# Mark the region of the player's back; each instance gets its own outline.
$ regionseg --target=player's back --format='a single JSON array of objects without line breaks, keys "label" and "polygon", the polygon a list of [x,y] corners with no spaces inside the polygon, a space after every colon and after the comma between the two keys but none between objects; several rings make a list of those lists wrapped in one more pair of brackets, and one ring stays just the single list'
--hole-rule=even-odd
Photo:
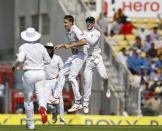
[{"label": "player's back", "polygon": [[22,49],[25,53],[24,69],[44,69],[44,63],[49,63],[50,61],[49,55],[48,55],[46,50],[43,45],[42,45],[39,43],[31,44],[33,43],[27,43],[23,44],[20,48],[22,48]]}]

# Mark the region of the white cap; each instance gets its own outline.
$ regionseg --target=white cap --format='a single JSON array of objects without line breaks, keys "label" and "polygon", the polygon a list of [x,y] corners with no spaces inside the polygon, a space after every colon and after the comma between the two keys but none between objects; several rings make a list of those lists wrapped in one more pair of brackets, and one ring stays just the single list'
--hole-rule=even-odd
[{"label": "white cap", "polygon": [[54,44],[51,42],[49,42],[45,44],[45,46],[50,47],[54,47]]}]

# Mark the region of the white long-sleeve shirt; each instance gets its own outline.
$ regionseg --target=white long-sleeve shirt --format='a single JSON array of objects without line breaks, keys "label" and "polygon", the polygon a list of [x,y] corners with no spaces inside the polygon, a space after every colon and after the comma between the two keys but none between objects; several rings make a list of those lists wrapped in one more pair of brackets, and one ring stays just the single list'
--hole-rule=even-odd
[{"label": "white long-sleeve shirt", "polygon": [[85,30],[82,32],[86,35],[85,36],[86,39],[89,44],[88,50],[88,54],[91,55],[97,53],[95,54],[100,53],[101,53],[100,44],[100,40],[101,34],[98,30],[94,29],[90,30],[89,32],[89,30]]},{"label": "white long-sleeve shirt", "polygon": [[57,77],[59,72],[62,68],[64,64],[63,65],[63,61],[61,57],[55,54],[54,54],[51,60],[51,63],[47,65],[46,65],[45,69],[46,73],[46,79],[49,80],[53,79]]},{"label": "white long-sleeve shirt", "polygon": [[17,60],[15,61],[23,63],[23,70],[39,70],[37,69],[41,70],[44,70],[45,67],[44,66],[45,64],[49,64],[51,60],[47,52],[47,51],[43,45],[39,43],[24,43],[24,44],[20,46],[18,52],[17,56]]}]

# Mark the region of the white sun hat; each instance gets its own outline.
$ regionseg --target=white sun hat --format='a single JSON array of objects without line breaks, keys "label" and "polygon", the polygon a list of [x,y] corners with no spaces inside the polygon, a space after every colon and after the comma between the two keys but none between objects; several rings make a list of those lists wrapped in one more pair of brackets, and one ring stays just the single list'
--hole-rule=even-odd
[{"label": "white sun hat", "polygon": [[45,46],[50,47],[54,47],[54,44],[51,42],[49,42],[45,44]]},{"label": "white sun hat", "polygon": [[39,38],[40,40],[41,34],[38,32],[33,28],[30,27],[28,28],[24,31],[21,32],[21,38],[26,41],[33,42],[38,40]]}]

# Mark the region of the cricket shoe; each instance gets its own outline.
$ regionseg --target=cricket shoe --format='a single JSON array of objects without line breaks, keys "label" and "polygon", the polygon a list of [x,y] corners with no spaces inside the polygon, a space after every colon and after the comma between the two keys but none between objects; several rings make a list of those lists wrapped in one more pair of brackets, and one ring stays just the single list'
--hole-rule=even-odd
[{"label": "cricket shoe", "polygon": [[52,99],[54,98],[50,97],[52,98],[47,99],[47,104],[52,105]]},{"label": "cricket shoe", "polygon": [[72,107],[67,111],[70,112],[74,112],[79,110],[83,108],[82,104],[78,103],[74,103]]},{"label": "cricket shoe", "polygon": [[35,125],[27,125],[27,129],[34,130],[35,129]]},{"label": "cricket shoe", "polygon": [[52,104],[60,104],[60,98],[56,98],[55,97],[51,98],[47,101],[51,101],[47,104],[51,103]]},{"label": "cricket shoe", "polygon": [[35,127],[34,120],[32,119],[28,119],[27,122],[26,128],[28,129],[32,129],[30,130],[35,129]]},{"label": "cricket shoe", "polygon": [[61,125],[65,125],[65,121],[62,119],[60,119],[60,123]]},{"label": "cricket shoe", "polygon": [[41,115],[42,124],[43,123],[47,123],[48,120],[47,117],[46,109],[42,106],[40,106],[39,111]]},{"label": "cricket shoe", "polygon": [[60,104],[60,98],[57,98],[54,97],[50,98],[47,100],[47,104],[52,104],[50,105],[56,104]]},{"label": "cricket shoe", "polygon": [[83,106],[83,112],[86,114],[90,113],[89,112],[89,107],[87,106]]}]

